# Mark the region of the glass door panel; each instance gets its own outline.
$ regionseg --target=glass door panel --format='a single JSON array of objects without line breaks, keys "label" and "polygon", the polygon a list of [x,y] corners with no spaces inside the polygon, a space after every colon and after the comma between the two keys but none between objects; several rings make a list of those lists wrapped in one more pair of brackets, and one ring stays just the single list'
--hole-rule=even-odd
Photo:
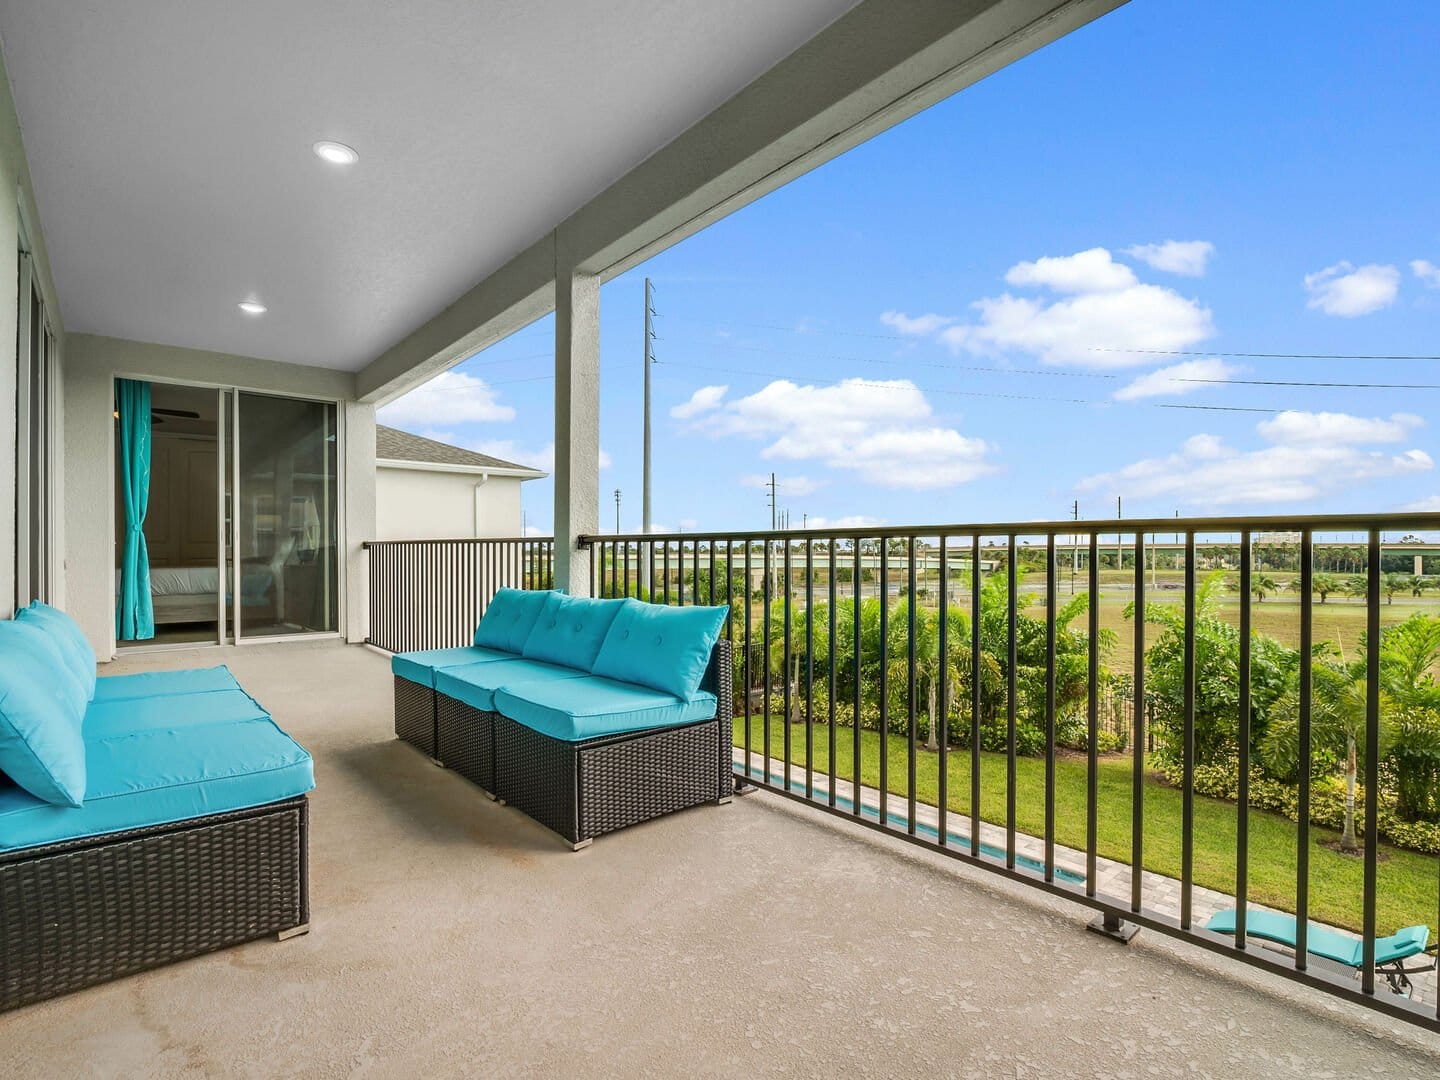
[{"label": "glass door panel", "polygon": [[236,451],[231,510],[233,559],[234,623],[238,640],[338,630],[336,405],[236,391],[234,441]]}]

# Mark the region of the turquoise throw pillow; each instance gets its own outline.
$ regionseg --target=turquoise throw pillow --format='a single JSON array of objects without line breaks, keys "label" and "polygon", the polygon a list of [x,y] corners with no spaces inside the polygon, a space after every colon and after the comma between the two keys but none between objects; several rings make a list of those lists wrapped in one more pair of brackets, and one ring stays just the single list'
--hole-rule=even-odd
[{"label": "turquoise throw pillow", "polygon": [[73,694],[54,674],[37,667],[29,653],[9,646],[11,641],[0,647],[0,770],[26,791],[45,802],[75,808],[82,804],[86,785],[86,758],[80,723],[71,715]]},{"label": "turquoise throw pillow", "polygon": [[66,664],[84,690],[86,701],[93,700],[96,683],[96,656],[84,633],[71,617],[58,609],[37,600],[15,614],[17,622],[30,622],[43,629],[51,636]]},{"label": "turquoise throw pillow", "polygon": [[60,643],[35,620],[17,620],[0,621],[0,652],[13,655],[26,662],[35,678],[56,691],[63,706],[63,715],[79,729],[90,697],[75,675],[64,654]]},{"label": "turquoise throw pillow", "polygon": [[522,650],[523,656],[586,671],[590,670],[613,621],[625,602],[620,599],[596,599],[573,597],[552,593],[547,598]]},{"label": "turquoise throw pillow", "polygon": [[500,588],[487,606],[473,638],[474,645],[520,654],[551,592]]},{"label": "turquoise throw pillow", "polygon": [[663,691],[688,701],[696,695],[729,612],[728,606],[710,607],[673,607],[627,599],[623,608],[616,617],[591,669],[594,674]]}]

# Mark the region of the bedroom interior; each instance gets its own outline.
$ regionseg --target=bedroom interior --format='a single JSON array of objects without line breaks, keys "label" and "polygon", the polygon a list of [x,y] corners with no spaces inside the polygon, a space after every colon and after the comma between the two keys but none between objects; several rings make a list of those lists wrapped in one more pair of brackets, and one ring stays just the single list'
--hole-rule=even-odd
[{"label": "bedroom interior", "polygon": [[337,631],[338,626],[336,405],[330,403],[211,388],[116,379],[115,552],[117,637],[124,647],[215,643]]}]

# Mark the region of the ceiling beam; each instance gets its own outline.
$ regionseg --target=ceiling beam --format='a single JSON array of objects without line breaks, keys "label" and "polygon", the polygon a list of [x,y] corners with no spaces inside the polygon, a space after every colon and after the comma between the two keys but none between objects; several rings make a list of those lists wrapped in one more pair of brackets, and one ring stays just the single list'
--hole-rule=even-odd
[{"label": "ceiling beam", "polygon": [[558,262],[607,280],[882,131],[1123,4],[1123,0],[877,0],[864,1],[626,175],[357,374],[357,389],[363,400],[383,403],[552,311]]}]

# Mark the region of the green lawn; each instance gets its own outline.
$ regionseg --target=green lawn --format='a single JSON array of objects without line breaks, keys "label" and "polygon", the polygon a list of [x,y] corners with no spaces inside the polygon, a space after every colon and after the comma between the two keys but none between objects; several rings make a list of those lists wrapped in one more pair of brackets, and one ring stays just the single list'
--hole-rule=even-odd
[{"label": "green lawn", "polygon": [[[1440,893],[1440,859],[1382,845],[1378,897],[1378,930],[1381,935],[1426,921],[1437,934],[1437,897]],[[1268,812],[1250,812],[1249,894],[1252,901],[1288,910],[1294,909],[1296,872],[1296,824]],[[1358,931],[1361,925],[1363,861],[1323,846],[1338,834],[1312,825],[1310,855],[1310,914],[1317,920]],[[1235,888],[1236,813],[1234,804],[1198,796],[1195,800],[1194,883],[1233,894]],[[1181,792],[1148,777],[1144,787],[1145,869],[1179,878],[1181,853]],[[1131,846],[1131,759],[1111,756],[1100,761],[1098,854],[1128,864]],[[1082,851],[1086,846],[1087,765],[1082,757],[1064,757],[1056,763],[1056,842]],[[1017,762],[1017,828],[1026,834],[1043,835],[1045,762],[1021,757]],[[1005,756],[984,752],[981,763],[982,817],[990,823],[1005,824]],[[964,749],[948,756],[948,793],[950,811],[969,814],[970,754]],[[932,805],[938,804],[938,755],[920,750],[917,765],[917,798]],[[904,795],[907,772],[907,740],[892,735],[888,740],[888,790]],[[862,735],[861,783],[879,787],[880,735],[866,730]],[[837,772],[843,779],[852,776],[853,730],[837,726]],[[828,728],[817,724],[814,730],[816,768],[824,770],[828,762]],[[783,759],[784,723],[776,716],[771,722],[771,757]],[[805,732],[802,724],[791,729],[793,764],[805,762]],[[761,718],[752,716],[752,746],[758,753],[763,747]],[[744,745],[744,717],[735,719],[735,745]]]}]

